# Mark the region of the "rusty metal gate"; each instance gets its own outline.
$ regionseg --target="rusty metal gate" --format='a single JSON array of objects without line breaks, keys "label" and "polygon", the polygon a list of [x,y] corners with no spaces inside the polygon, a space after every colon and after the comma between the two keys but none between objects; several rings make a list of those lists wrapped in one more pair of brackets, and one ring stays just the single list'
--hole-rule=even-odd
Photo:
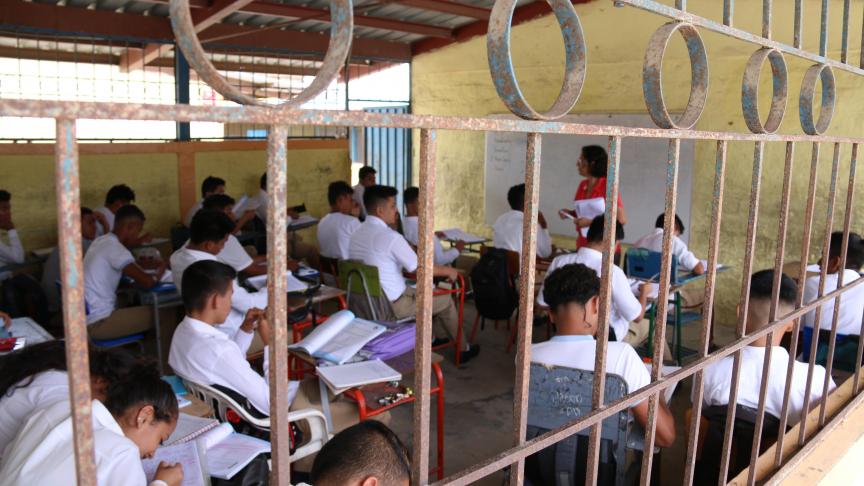
[{"label": "rusty metal gate", "polygon": [[[332,22],[329,53],[312,85],[283,106],[265,106],[231,86],[209,62],[195,33],[187,0],[171,0],[171,20],[179,46],[199,76],[228,99],[244,105],[237,107],[207,107],[13,100],[0,101],[0,116],[49,117],[56,119],[56,183],[62,263],[63,304],[74,421],[78,484],[95,485],[95,478],[80,238],[78,159],[75,120],[85,118],[268,124],[268,202],[269,316],[274,325],[270,375],[273,434],[273,484],[289,485],[287,417],[287,330],[284,279],[278,277],[286,259],[285,208],[287,127],[297,125],[419,129],[420,228],[416,360],[418,399],[414,408],[413,483],[427,484],[429,467],[431,330],[432,326],[432,249],[437,133],[442,130],[527,132],[525,217],[522,249],[519,330],[511,449],[445,479],[442,484],[464,485],[511,465],[511,484],[521,484],[525,457],[590,426],[587,483],[596,482],[601,421],[639,401],[650,400],[645,450],[652,450],[660,394],[668,387],[692,375],[695,380],[694,414],[689,426],[684,484],[692,484],[702,396],[702,372],[707,365],[734,355],[733,390],[737,389],[741,349],[755,340],[769,336],[783,324],[815,309],[817,334],[822,304],[864,282],[864,278],[825,294],[826,267],[821,268],[820,297],[805,306],[799,290],[797,308],[789,315],[777,316],[780,268],[784,265],[793,158],[796,148],[811,151],[810,181],[798,278],[804,278],[814,214],[818,158],[821,150],[833,150],[828,194],[827,226],[819,238],[824,244],[823,259],[827,257],[838,184],[848,183],[843,232],[849,233],[859,144],[864,138],[822,136],[830,124],[836,100],[834,74],[838,70],[862,76],[862,63],[848,60],[850,0],[844,1],[841,59],[827,58],[829,1],[822,0],[819,50],[815,53],[801,49],[803,0],[794,0],[794,41],[791,46],[772,39],[772,0],[763,0],[761,36],[734,28],[734,0],[723,0],[723,23],[688,13],[686,0],[676,0],[674,8],[651,0],[614,0],[616,6],[642,9],[670,20],[653,34],[647,46],[643,69],[644,99],[657,128],[649,129],[550,122],[568,113],[576,104],[586,73],[586,43],[576,11],[568,0],[548,0],[561,27],[566,47],[566,73],[561,92],[550,110],[540,114],[526,102],[519,89],[510,56],[510,21],[516,0],[497,0],[492,11],[487,38],[490,71],[500,98],[522,120],[303,110],[297,108],[323,90],[338,74],[352,43],[352,0],[331,0]],[[730,142],[753,143],[753,168],[740,306],[748,308],[765,144],[784,144],[786,151],[770,326],[746,336],[743,316],[738,320],[736,341],[710,354],[707,327],[703,325],[698,359],[679,371],[660,377],[665,325],[656,327],[651,385],[603,406],[607,327],[600,325],[591,413],[527,442],[525,438],[533,304],[536,234],[541,150],[544,134],[607,135],[609,152],[606,219],[616,220],[620,150],[625,139],[642,137],[668,140],[663,251],[661,282],[669,282],[680,141],[684,139],[716,141],[716,158],[705,303],[705,322],[711,322],[719,246],[727,147]],[[692,131],[707,101],[708,59],[700,32],[720,33],[752,44],[756,49],[745,68],[742,89],[742,108],[749,133]],[[691,64],[691,89],[687,107],[679,117],[670,116],[664,103],[660,74],[666,44],[677,33],[685,39]],[[859,386],[862,349],[859,345],[852,400],[837,416],[827,421],[825,399],[820,406],[820,430],[809,439],[801,427],[796,450],[785,455],[781,432],[768,482],[778,482],[841,419],[844,412],[862,400]],[[812,62],[799,92],[801,135],[776,135],[789,95],[786,62],[788,55]],[[614,237],[608,225],[604,234],[601,323],[609,317]],[[774,82],[771,107],[764,123],[758,109],[756,95],[760,68],[769,61]],[[748,484],[756,481],[756,460],[764,414],[766,373],[763,378]],[[723,448],[721,479],[728,468],[735,408],[730,406]],[[847,181],[841,181],[839,171],[841,147],[851,146],[850,170]],[[666,321],[668,285],[660,285],[658,321]],[[641,484],[648,484],[652,468],[652,454],[643,454]],[[821,109],[814,115],[814,98],[817,82],[821,82]],[[787,424],[789,378],[780,430]],[[832,335],[836,334],[840,299],[835,300]],[[798,345],[794,332],[789,363],[790,371]],[[827,387],[827,383],[812,383],[812,371],[807,386]],[[828,361],[829,374],[834,350],[832,341]],[[808,366],[814,367],[814,351]]]}]

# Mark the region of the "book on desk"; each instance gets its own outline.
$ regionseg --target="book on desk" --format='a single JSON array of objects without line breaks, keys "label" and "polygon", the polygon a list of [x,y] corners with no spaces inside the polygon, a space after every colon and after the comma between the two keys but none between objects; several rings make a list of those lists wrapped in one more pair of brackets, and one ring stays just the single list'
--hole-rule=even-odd
[{"label": "book on desk", "polygon": [[299,342],[288,347],[289,350],[300,351],[314,358],[318,358],[337,364],[343,364],[352,358],[370,341],[386,331],[386,327],[380,324],[357,318],[351,311],[343,310],[334,314],[326,321],[318,326],[303,339]]},{"label": "book on desk", "polygon": [[[286,293],[303,293],[310,289],[311,285],[307,282],[295,277],[290,270],[286,270]],[[259,291],[267,286],[267,275],[260,275],[251,277],[246,280],[247,284],[257,291]]]}]

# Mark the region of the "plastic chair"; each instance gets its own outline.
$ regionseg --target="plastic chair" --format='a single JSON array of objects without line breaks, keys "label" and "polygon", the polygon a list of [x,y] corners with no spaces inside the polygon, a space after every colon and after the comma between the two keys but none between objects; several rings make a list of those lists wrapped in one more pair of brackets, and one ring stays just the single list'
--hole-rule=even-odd
[{"label": "plastic chair", "polygon": [[[213,412],[212,417],[225,422],[229,409],[235,413],[252,426],[260,430],[270,432],[270,416],[264,416],[256,417],[243,406],[227,394],[211,386],[200,384],[186,378],[181,377],[185,386],[189,392],[210,406]],[[319,451],[331,436],[327,433],[325,417],[322,412],[312,408],[288,413],[288,422],[307,421],[309,425],[310,435],[308,442],[295,450],[288,460],[292,462],[306,457]]]}]

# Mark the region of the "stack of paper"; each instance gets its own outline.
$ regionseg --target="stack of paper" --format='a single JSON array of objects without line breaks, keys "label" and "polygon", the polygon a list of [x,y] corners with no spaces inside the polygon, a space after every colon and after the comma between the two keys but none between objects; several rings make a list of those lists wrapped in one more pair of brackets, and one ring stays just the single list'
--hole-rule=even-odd
[{"label": "stack of paper", "polygon": [[316,372],[320,379],[337,395],[349,389],[364,385],[401,380],[402,375],[381,360],[366,361],[336,366],[317,367]]},{"label": "stack of paper", "polygon": [[[578,218],[585,218],[591,220],[597,217],[605,214],[605,198],[596,198],[574,201],[574,209]],[[588,228],[587,226],[580,229],[582,236],[587,237]]]}]

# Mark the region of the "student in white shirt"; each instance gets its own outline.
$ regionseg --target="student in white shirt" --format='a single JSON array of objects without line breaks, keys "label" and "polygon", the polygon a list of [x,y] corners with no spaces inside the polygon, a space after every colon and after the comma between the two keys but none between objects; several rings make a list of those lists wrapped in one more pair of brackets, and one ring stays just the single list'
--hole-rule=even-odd
[{"label": "student in white shirt", "polygon": [[[403,232],[406,240],[415,248],[418,246],[419,238],[419,188],[415,187],[409,187],[404,192],[403,199],[406,209],[406,217],[402,218]],[[443,246],[437,235],[433,238],[434,252],[434,262],[438,265],[451,265],[458,258],[465,247],[465,241],[457,241],[454,247],[444,250]]]},{"label": "student in white shirt", "polygon": [[[55,340],[31,345],[20,351],[14,352],[0,358],[0,366],[5,371],[0,377],[0,457],[9,443],[15,438],[30,413],[36,410],[42,409],[58,401],[69,401],[69,382],[64,341]],[[104,349],[89,347],[91,391],[93,398],[105,402],[108,388],[126,377],[137,361],[130,353],[120,348]]]},{"label": "student in white shirt", "polygon": [[140,235],[146,218],[141,210],[133,205],[125,205],[117,211],[113,232],[99,237],[90,245],[83,262],[85,295],[85,302],[88,308],[87,320],[89,336],[94,339],[111,339],[148,331],[152,326],[152,306],[148,305],[122,308],[116,308],[117,298],[116,292],[122,277],[130,277],[139,288],[148,289],[157,285],[166,269],[165,261],[156,262],[156,267],[149,272],[137,264],[130,250],[140,244],[141,239]]},{"label": "student in white shirt", "polygon": [[[544,298],[549,307],[548,313],[550,320],[557,326],[557,335],[548,341],[531,345],[531,362],[552,366],[558,366],[590,371],[594,370],[596,358],[596,345],[595,337],[599,323],[599,294],[600,280],[595,270],[579,263],[571,263],[558,268],[547,276],[543,290]],[[621,342],[609,341],[607,345],[606,362],[606,372],[621,376],[627,385],[627,392],[632,393],[648,385],[651,381],[648,370],[631,345]],[[674,419],[665,401],[660,399],[656,428],[656,445],[662,447],[670,446],[675,442],[676,430]],[[644,400],[629,409],[643,429],[648,421],[648,401]]]},{"label": "student in white shirt", "polygon": [[[185,271],[190,265],[203,260],[219,260],[218,256],[224,248],[234,226],[230,218],[223,212],[216,210],[201,210],[194,216],[190,229],[190,240],[185,246],[177,250],[170,258],[172,274],[175,283],[182,296],[183,290],[182,282]],[[266,308],[268,300],[266,288],[256,292],[249,292],[235,281],[232,296],[232,311],[220,329],[231,337],[236,333],[243,320],[243,316],[252,308]]]},{"label": "student in white shirt", "polygon": [[[42,288],[48,300],[49,310],[52,313],[58,312],[61,307],[61,296],[56,282],[60,279],[60,250],[58,245],[52,251],[48,258],[43,265],[43,272],[41,282]],[[86,207],[81,207],[82,254],[86,254],[89,247],[96,237],[97,219],[96,215],[98,214],[104,218],[101,213],[97,213]]]},{"label": "student in white shirt", "polygon": [[251,218],[255,216],[253,211],[249,211],[238,221],[233,211],[235,202],[230,196],[224,194],[210,195],[204,202],[202,208],[206,210],[215,210],[223,212],[235,224],[234,229],[227,239],[223,248],[217,256],[219,260],[233,267],[238,273],[242,273],[247,276],[252,276],[266,274],[266,255],[257,255],[252,258],[234,234]]},{"label": "student in white shirt", "polygon": [[[236,273],[231,267],[216,261],[199,261],[186,268],[182,282],[182,294],[186,315],[173,335],[169,355],[169,364],[178,375],[197,383],[224,386],[242,395],[258,413],[270,415],[269,360],[269,350],[264,347],[264,376],[256,372],[246,359],[246,352],[256,333],[265,345],[269,346],[272,332],[264,310],[253,308],[247,311],[238,332],[231,338],[217,329],[232,310],[232,297]],[[289,393],[290,411],[313,407],[320,409],[320,391],[313,378],[301,383],[294,381],[289,382]],[[346,399],[337,399],[330,404],[334,430],[338,431],[357,422],[357,408]]]},{"label": "student in white shirt", "polygon": [[[610,322],[611,331],[610,341],[622,341],[638,347],[647,337],[650,323],[644,317],[648,301],[648,296],[653,288],[652,283],[640,283],[640,295],[638,299],[633,295],[628,279],[621,268],[613,264],[612,271],[612,296]],[[602,270],[602,258],[603,236],[605,217],[599,216],[592,221],[587,234],[587,244],[574,253],[559,255],[552,262],[547,272],[547,276],[558,268],[571,263],[580,263],[592,269],[599,276]],[[616,242],[624,239],[623,226],[616,220]],[[545,305],[542,287],[536,302],[541,306]]]},{"label": "student in white shirt", "polygon": [[[35,278],[25,272],[13,276],[12,272],[1,272],[0,277],[2,284],[2,307],[14,317],[28,316],[40,323],[47,325],[50,318],[48,311],[48,303],[40,284]],[[25,262],[25,252],[12,218],[11,195],[8,191],[0,190],[0,266]]]},{"label": "student in white shirt", "polygon": [[410,456],[407,449],[398,437],[386,425],[373,421],[365,421],[348,428],[337,434],[326,443],[316,456],[310,476],[311,482],[316,486],[408,486],[410,482]]},{"label": "student in white shirt", "polygon": [[[151,367],[137,367],[124,380],[112,386],[104,403],[98,400],[92,401],[93,440],[97,484],[104,485],[144,486],[147,484],[141,460],[152,456],[161,443],[169,437],[176,427],[179,412],[177,400],[170,384],[160,379],[157,371]],[[4,484],[26,484],[30,486],[51,486],[70,483],[75,477],[74,433],[69,403],[60,401],[33,412],[6,451],[0,465],[0,481]],[[183,478],[182,466],[161,462],[150,486],[179,486]]]},{"label": "student in white shirt", "polygon": [[[784,334],[793,329],[793,321],[789,319],[784,326],[774,331],[771,343],[767,342],[767,336],[755,341],[741,351],[740,369],[737,404],[753,408],[758,408],[766,346],[771,346],[771,358],[765,400],[765,411],[776,418],[781,416],[786,383],[789,354],[780,344]],[[745,333],[751,334],[768,325],[774,275],[772,270],[764,270],[751,275],[750,296]],[[733,365],[733,356],[729,356],[709,366],[704,371],[704,392],[703,401],[706,406],[728,405]],[[789,424],[793,425],[801,420],[806,413],[803,408],[809,364],[795,361],[790,389],[789,410]],[[793,280],[785,274],[781,277],[777,312],[778,318],[787,315],[795,309],[797,286]],[[810,408],[821,402],[826,370],[822,366],[814,365],[812,386],[810,392]],[[830,379],[829,392],[837,386]]]},{"label": "student in white shirt", "polygon": [[358,175],[359,183],[353,187],[353,195],[354,199],[358,204],[360,208],[360,212],[359,217],[360,221],[364,221],[368,213],[367,209],[364,202],[364,193],[366,188],[376,185],[376,179],[377,171],[370,166],[364,166],[359,169]]},{"label": "student in white shirt", "polygon": [[[685,243],[681,240],[680,235],[684,233],[685,229],[682,221],[676,214],[675,219],[675,232],[672,243],[672,252],[675,257],[678,269],[692,272],[693,274],[700,275],[704,273],[705,269],[701,261],[690,251]],[[665,214],[660,214],[655,221],[655,227],[654,231],[638,239],[633,245],[634,248],[642,248],[656,252],[662,252],[662,247],[665,219]]]},{"label": "student in white shirt", "polygon": [[[827,264],[824,294],[837,290],[840,277],[842,271],[842,285],[846,286],[861,278],[857,271],[843,267],[859,265],[855,261],[860,259],[864,244],[859,235],[850,232],[848,241],[847,260],[845,264],[841,260],[843,237],[843,232],[834,232],[831,236],[829,244],[829,256]],[[864,313],[864,286],[859,286],[843,293],[840,298],[840,307],[837,325],[837,334],[843,336],[859,336],[861,332],[862,320]],[[823,304],[819,324],[819,337],[821,345],[827,346],[833,322],[835,301],[831,299]],[[808,303],[818,299],[820,274],[805,278],[804,302]],[[803,325],[812,330],[815,326],[815,319],[816,309],[805,314],[802,319]],[[820,259],[819,266],[824,263]]]},{"label": "student in white shirt", "polygon": [[[12,219],[11,200],[11,195],[8,191],[0,190],[0,266],[23,263],[25,259],[25,252]],[[2,272],[0,275],[0,281],[9,279],[13,274],[10,272]]]},{"label": "student in white shirt", "polygon": [[[493,226],[493,245],[497,248],[521,253],[522,241],[523,214],[525,191],[525,184],[521,184],[511,187],[508,191],[507,198],[511,211],[505,213],[498,218]],[[536,243],[537,256],[541,258],[547,258],[551,257],[553,250],[545,218],[541,211],[538,216]]]},{"label": "student in white shirt", "polygon": [[[260,190],[257,195],[249,199],[246,206],[247,208],[255,210],[255,214],[262,223],[266,226],[267,220],[268,202],[267,183],[267,176],[266,172],[261,177],[259,183]],[[300,215],[290,207],[286,210],[288,215],[287,222],[291,222],[292,218],[296,218]]]},{"label": "student in white shirt", "polygon": [[184,224],[187,228],[191,225],[191,221],[197,211],[203,207],[203,203],[209,196],[219,194],[224,194],[226,183],[224,179],[212,176],[208,176],[202,181],[201,190],[202,197],[200,201],[195,204],[187,213],[184,219]]},{"label": "student in white shirt", "polygon": [[325,257],[338,260],[347,260],[350,238],[353,233],[361,224],[358,218],[360,207],[353,198],[353,189],[346,181],[336,181],[329,184],[328,189],[328,201],[332,210],[320,220],[317,227],[317,237],[320,249],[320,254]]},{"label": "student in white shirt", "polygon": [[109,233],[113,230],[116,215],[119,209],[126,205],[134,203],[136,196],[134,191],[128,186],[124,184],[120,184],[111,187],[106,195],[105,201],[105,205],[96,209],[95,212],[99,214],[100,225],[97,228],[97,237]]},{"label": "student in white shirt", "polygon": [[[368,211],[368,218],[351,236],[349,248],[349,259],[360,261],[367,265],[378,267],[380,283],[384,293],[391,304],[393,312],[399,320],[416,314],[416,289],[407,286],[402,271],[415,272],[418,266],[417,256],[404,237],[388,226],[396,222],[396,189],[388,186],[374,185],[365,189],[364,204]],[[447,295],[433,296],[432,310],[436,337],[433,346],[439,345],[456,338],[458,329],[458,315],[451,296]],[[445,277],[455,281],[458,277],[456,270],[451,267],[435,265],[432,274],[437,277]],[[479,344],[469,345],[466,340],[461,357],[463,363],[479,354]]]}]

